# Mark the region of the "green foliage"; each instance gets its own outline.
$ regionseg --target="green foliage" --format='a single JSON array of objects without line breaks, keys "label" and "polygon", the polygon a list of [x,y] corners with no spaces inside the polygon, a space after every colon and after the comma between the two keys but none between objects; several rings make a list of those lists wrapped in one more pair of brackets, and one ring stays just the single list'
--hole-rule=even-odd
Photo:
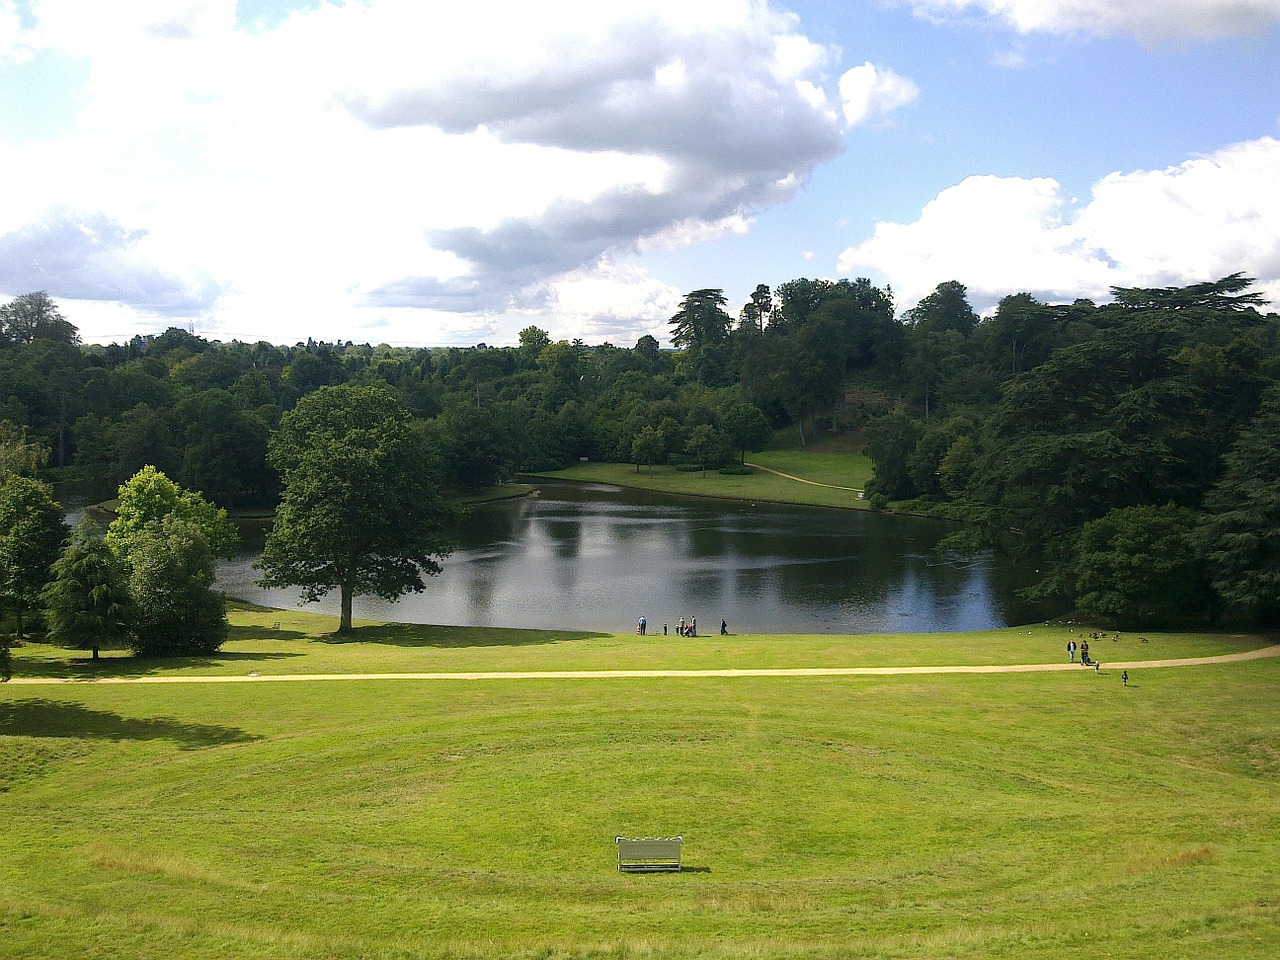
[{"label": "green foliage", "polygon": [[728,466],[720,467],[717,472],[723,475],[732,476],[751,476],[754,472],[752,467],[741,465],[736,466]]},{"label": "green foliage", "polygon": [[26,431],[17,427],[8,421],[0,420],[0,484],[12,475],[35,476],[39,469],[48,461],[49,453],[48,447],[40,442],[28,442]]},{"label": "green foliage", "polygon": [[453,407],[437,418],[436,428],[442,456],[451,482],[461,489],[475,490],[501,482],[509,477],[513,461],[512,438],[521,425],[514,409],[507,405],[494,405],[486,410],[470,402]]},{"label": "green foliage", "polygon": [[910,478],[909,463],[923,432],[922,426],[902,409],[874,420],[866,427],[866,452],[875,465],[875,475],[867,490],[869,494],[879,494],[891,500],[905,499],[916,494]]},{"label": "green foliage", "polygon": [[729,356],[728,342],[731,319],[723,309],[727,301],[721,289],[701,289],[689,293],[681,303],[679,311],[670,319],[672,344],[685,351],[685,360],[691,379],[709,386],[720,386],[727,382],[727,371]]},{"label": "green foliage", "polygon": [[723,410],[720,417],[722,429],[729,444],[741,451],[743,461],[748,450],[755,452],[764,449],[772,434],[771,426],[762,411],[753,404],[735,403]]},{"label": "green foliage", "polygon": [[714,427],[708,424],[700,424],[690,431],[685,447],[685,451],[697,459],[704,473],[708,464],[723,458],[725,451],[725,441],[723,435]]},{"label": "green foliage", "polygon": [[921,300],[917,306],[906,312],[904,319],[922,332],[932,333],[957,332],[966,337],[972,333],[977,324],[977,316],[967,298],[967,289],[964,284],[954,280],[939,284],[934,291]]},{"label": "green foliage", "polygon": [[92,649],[96,657],[101,646],[111,646],[126,639],[133,617],[133,600],[129,593],[127,569],[103,539],[101,531],[91,518],[85,516],[76,527],[58,559],[52,566],[52,578],[42,591],[48,642],[67,648]]},{"label": "green foliage", "polygon": [[213,653],[225,642],[228,630],[224,596],[214,589],[213,555],[198,524],[175,514],[166,515],[162,521],[149,523],[132,537],[129,547],[129,590],[133,603],[134,618],[128,641],[135,654],[145,656],[172,656]]},{"label": "green foliage", "polygon": [[213,555],[219,557],[233,557],[240,538],[225,509],[212,505],[197,492],[185,490],[153,466],[147,465],[119,488],[115,519],[109,525],[106,535],[107,544],[120,556],[131,563],[133,544],[148,527],[160,523],[170,516],[192,523],[197,527]]},{"label": "green foliage", "polygon": [[636,436],[632,445],[632,457],[638,468],[641,463],[648,464],[651,473],[653,463],[663,457],[666,449],[666,439],[663,434],[658,428],[651,426],[644,426]]},{"label": "green foliage", "polygon": [[335,589],[340,590],[342,614],[339,631],[350,631],[353,596],[370,593],[388,600],[423,589],[422,576],[438,573],[452,546],[447,531],[457,513],[442,496],[437,461],[422,432],[413,428],[408,412],[387,390],[372,386],[346,385],[321,389],[303,399],[282,421],[270,444],[269,457],[283,478],[283,497],[260,561],[265,586],[300,586],[308,603]]},{"label": "green foliage", "polygon": [[67,531],[61,506],[53,499],[51,486],[27,477],[12,474],[0,486],[0,604],[13,610],[16,616],[16,631],[19,641],[24,637],[24,614],[39,605],[40,595]]},{"label": "green foliage", "polygon": [[80,343],[77,329],[62,316],[58,308],[45,291],[38,291],[20,296],[0,307],[0,346],[30,343],[38,339],[51,340],[73,345]]},{"label": "green foliage", "polygon": [[1245,427],[1225,459],[1225,473],[1205,498],[1206,513],[1196,539],[1207,563],[1215,590],[1231,611],[1272,623],[1280,621],[1280,387],[1271,387],[1254,419]]},{"label": "green foliage", "polygon": [[1077,539],[1075,566],[1077,609],[1087,618],[1126,625],[1148,625],[1202,617],[1210,610],[1211,594],[1204,569],[1191,544],[1198,516],[1191,509],[1170,504],[1162,506],[1141,505],[1113,510],[1100,519],[1084,525]]}]

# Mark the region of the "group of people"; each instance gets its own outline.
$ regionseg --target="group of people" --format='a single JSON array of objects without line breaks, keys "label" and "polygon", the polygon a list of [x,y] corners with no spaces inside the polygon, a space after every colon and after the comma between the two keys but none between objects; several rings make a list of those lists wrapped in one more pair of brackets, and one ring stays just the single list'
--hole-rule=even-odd
[{"label": "group of people", "polygon": [[[696,617],[690,616],[687,621],[683,614],[677,621],[677,635],[684,637],[694,637],[698,635]],[[638,618],[637,631],[639,635],[643,636],[647,634],[647,616],[642,615]],[[727,621],[722,618],[720,624],[720,635],[728,635]],[[662,631],[664,636],[668,635],[668,624],[663,622]]]},{"label": "group of people", "polygon": [[1080,662],[1084,665],[1088,666],[1093,664],[1090,658],[1089,651],[1089,644],[1087,640],[1083,640],[1077,649],[1077,645],[1074,639],[1070,639],[1067,644],[1067,650],[1069,657],[1069,662],[1075,663],[1075,654],[1079,648],[1081,658]]},{"label": "group of people", "polygon": [[[1087,667],[1092,666],[1097,670],[1100,664],[1090,658],[1088,640],[1082,640],[1078,648],[1080,653],[1081,658],[1080,662]],[[1067,645],[1067,650],[1069,657],[1069,662],[1074,663],[1077,650],[1077,645],[1074,639],[1069,639]]]}]

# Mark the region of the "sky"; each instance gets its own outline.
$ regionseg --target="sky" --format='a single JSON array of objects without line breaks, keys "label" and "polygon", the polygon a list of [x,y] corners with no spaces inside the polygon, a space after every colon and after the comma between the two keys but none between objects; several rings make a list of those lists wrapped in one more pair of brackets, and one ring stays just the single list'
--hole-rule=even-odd
[{"label": "sky", "polygon": [[1026,291],[1047,302],[1107,301],[1111,286],[1181,286],[1243,272],[1280,305],[1280,0],[468,0],[0,0],[0,301],[44,289],[89,343],[119,342],[179,325],[209,339],[289,344],[308,339],[416,346],[513,344],[528,325],[562,339],[630,346],[647,333],[669,344],[669,320],[688,291],[721,287],[734,317],[757,285],[807,278],[869,277],[906,311],[941,283],[958,279],[981,314],[1006,295]]}]

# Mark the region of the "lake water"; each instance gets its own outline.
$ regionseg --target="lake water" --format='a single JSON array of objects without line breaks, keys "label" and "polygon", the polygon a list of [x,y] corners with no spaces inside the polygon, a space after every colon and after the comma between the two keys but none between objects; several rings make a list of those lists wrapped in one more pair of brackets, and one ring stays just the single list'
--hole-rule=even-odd
[{"label": "lake water", "polygon": [[[953,527],[937,521],[851,511],[681,498],[605,485],[546,482],[539,496],[476,507],[441,576],[425,578],[425,590],[392,603],[369,597],[355,598],[356,618],[440,624],[612,631],[634,630],[639,615],[647,616],[650,633],[696,615],[700,634],[715,632],[723,616],[734,633],[853,633],[966,631],[1043,620],[1048,612],[1017,599],[1014,591],[1030,582],[1029,573],[1001,558],[941,556],[933,548]],[[336,591],[316,605],[302,605],[298,592],[258,588],[252,554],[219,564],[219,584],[229,595],[268,606],[339,612]]]}]

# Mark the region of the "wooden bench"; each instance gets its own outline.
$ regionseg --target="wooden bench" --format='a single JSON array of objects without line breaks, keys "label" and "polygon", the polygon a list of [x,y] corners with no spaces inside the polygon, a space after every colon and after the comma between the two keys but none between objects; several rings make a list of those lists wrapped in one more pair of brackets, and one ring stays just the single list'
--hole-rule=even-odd
[{"label": "wooden bench", "polygon": [[624,872],[681,872],[682,837],[666,838],[626,838],[619,836],[614,838],[617,849],[618,870]]}]

